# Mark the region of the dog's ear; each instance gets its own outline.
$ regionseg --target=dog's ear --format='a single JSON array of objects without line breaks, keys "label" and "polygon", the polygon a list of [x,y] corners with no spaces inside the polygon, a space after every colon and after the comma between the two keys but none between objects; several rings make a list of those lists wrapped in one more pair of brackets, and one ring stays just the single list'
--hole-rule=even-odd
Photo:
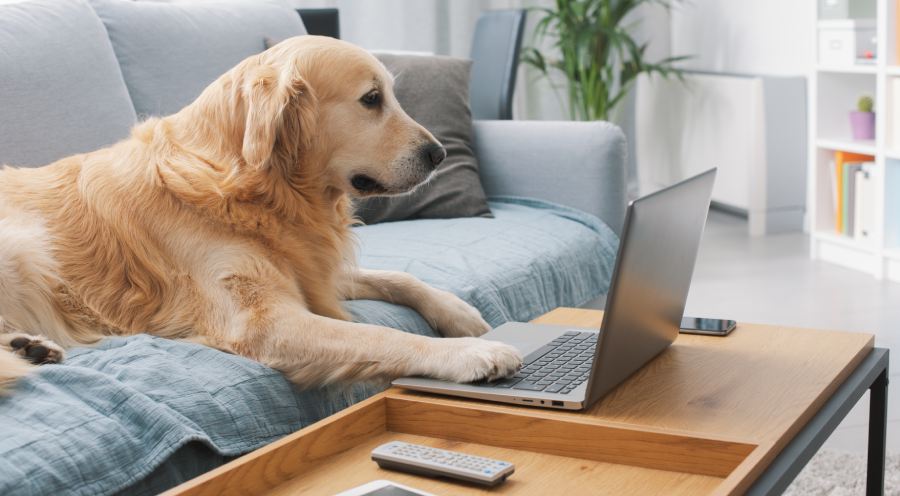
[{"label": "dog's ear", "polygon": [[261,64],[249,70],[244,80],[242,90],[246,108],[246,117],[242,147],[242,155],[246,163],[252,167],[259,168],[265,167],[272,155],[279,132],[284,124],[286,111],[291,104],[309,105],[312,96],[305,80],[300,75],[285,71],[281,71],[269,65]]}]

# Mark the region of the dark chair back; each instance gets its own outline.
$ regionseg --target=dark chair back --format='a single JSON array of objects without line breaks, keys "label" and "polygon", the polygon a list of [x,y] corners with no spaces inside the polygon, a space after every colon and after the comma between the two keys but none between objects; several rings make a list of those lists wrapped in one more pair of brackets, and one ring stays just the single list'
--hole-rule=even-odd
[{"label": "dark chair back", "polygon": [[340,38],[339,13],[337,8],[321,8],[319,9],[297,9],[307,31],[311,35],[329,36],[335,38]]},{"label": "dark chair back", "polygon": [[512,103],[526,14],[525,9],[486,11],[477,21],[470,54],[473,61],[470,78],[470,102],[473,119],[500,120],[512,119]]}]

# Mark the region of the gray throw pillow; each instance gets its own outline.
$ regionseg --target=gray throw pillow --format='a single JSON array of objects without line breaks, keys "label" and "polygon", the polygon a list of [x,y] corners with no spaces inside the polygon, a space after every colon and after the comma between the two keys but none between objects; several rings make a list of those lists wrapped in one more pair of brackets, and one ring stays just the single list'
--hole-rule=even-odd
[{"label": "gray throw pillow", "polygon": [[441,56],[378,54],[376,55],[395,76],[395,94],[404,110],[433,134],[447,149],[447,157],[436,170],[434,178],[410,193],[398,196],[368,198],[357,202],[356,215],[367,224],[421,218],[492,217],[479,176],[477,163],[472,146],[472,121],[469,103],[469,76],[471,61],[463,59]]}]

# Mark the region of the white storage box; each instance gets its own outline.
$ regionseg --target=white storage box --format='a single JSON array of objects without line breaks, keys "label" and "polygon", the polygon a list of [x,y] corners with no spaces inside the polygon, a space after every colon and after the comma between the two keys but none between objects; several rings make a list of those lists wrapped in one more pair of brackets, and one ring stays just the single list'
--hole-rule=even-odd
[{"label": "white storage box", "polygon": [[[819,43],[818,54],[819,64],[827,66],[846,66],[868,61],[873,64],[877,53],[876,42],[876,25],[874,19],[857,20],[849,19],[819,21],[818,26]],[[871,58],[866,58],[866,54],[872,54]]]}]

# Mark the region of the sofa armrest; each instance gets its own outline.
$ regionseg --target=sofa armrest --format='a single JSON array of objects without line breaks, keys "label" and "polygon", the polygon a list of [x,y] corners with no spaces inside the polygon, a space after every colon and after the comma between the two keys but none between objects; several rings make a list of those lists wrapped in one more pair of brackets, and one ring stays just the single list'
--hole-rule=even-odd
[{"label": "sofa armrest", "polygon": [[624,135],[617,126],[606,122],[498,121],[474,121],[474,144],[483,186],[488,195],[506,195],[539,198],[582,210],[600,218],[619,235],[623,223],[626,204],[626,143]]}]

